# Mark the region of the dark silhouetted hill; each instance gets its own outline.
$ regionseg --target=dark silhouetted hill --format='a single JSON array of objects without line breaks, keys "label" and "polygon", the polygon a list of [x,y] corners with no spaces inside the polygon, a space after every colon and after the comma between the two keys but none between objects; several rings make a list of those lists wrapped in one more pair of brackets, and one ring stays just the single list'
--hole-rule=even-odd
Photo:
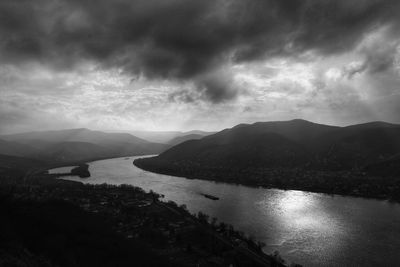
[{"label": "dark silhouetted hill", "polygon": [[367,165],[387,159],[400,152],[400,125],[381,122],[373,122],[340,128],[325,134],[318,137],[317,141],[320,158],[325,161],[326,167],[333,166],[337,169],[342,169],[361,168]]},{"label": "dark silhouetted hill", "polygon": [[345,127],[338,127],[318,124],[302,120],[263,122],[251,124],[241,124],[198,140],[190,140],[177,145],[155,157],[136,159],[133,164],[143,169],[164,174],[225,182],[259,186],[310,191],[388,199],[400,201],[400,178],[399,174],[400,134],[400,126],[381,122],[375,122]]},{"label": "dark silhouetted hill", "polygon": [[26,158],[0,154],[0,185],[4,181],[11,177],[17,181],[19,177],[20,178],[24,176],[26,172],[34,168],[38,168],[46,165],[43,161]]},{"label": "dark silhouetted hill", "polygon": [[58,200],[35,201],[31,200],[15,200],[6,198],[0,195],[0,211],[2,218],[0,222],[0,236],[2,244],[0,248],[0,266],[36,266],[40,267],[61,266],[169,266],[178,266],[171,263],[167,257],[160,255],[153,251],[151,247],[142,242],[128,240],[117,234],[103,217],[86,212],[74,204]]},{"label": "dark silhouetted hill", "polygon": [[393,176],[400,177],[400,154],[398,154],[388,159],[375,163],[366,166],[365,170],[369,173],[373,175],[386,176]]},{"label": "dark silhouetted hill", "polygon": [[333,170],[338,171],[342,170],[359,169],[368,165],[388,158],[400,152],[400,126],[382,122],[375,122],[345,127],[340,127],[318,124],[303,120],[293,120],[289,121],[261,122],[251,124],[241,124],[198,140],[187,141],[171,148],[156,157],[141,160],[145,165],[157,164],[158,168],[162,169],[162,165],[169,169],[174,167],[194,169],[209,168],[229,169],[240,168],[297,168],[309,170]]},{"label": "dark silhouetted hill", "polygon": [[9,141],[1,140],[0,138],[0,153],[3,154],[13,156],[24,156],[35,153],[36,149],[26,144]]}]

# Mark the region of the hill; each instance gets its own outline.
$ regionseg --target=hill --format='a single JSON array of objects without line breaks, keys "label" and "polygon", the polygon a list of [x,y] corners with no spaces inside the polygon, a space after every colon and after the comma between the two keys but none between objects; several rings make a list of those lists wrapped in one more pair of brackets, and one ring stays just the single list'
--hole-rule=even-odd
[{"label": "hill", "polygon": [[398,154],[388,159],[383,160],[379,162],[366,166],[365,170],[369,173],[374,175],[387,176],[395,176],[400,177],[400,154]]},{"label": "hill", "polygon": [[184,142],[190,140],[197,140],[203,138],[204,136],[200,134],[186,134],[188,135],[179,136],[174,138],[169,141],[168,140],[168,144],[173,145],[173,146]]},{"label": "hill", "polygon": [[46,165],[43,161],[35,160],[27,158],[11,156],[7,155],[0,154],[0,184],[5,183],[10,181],[8,180],[16,181],[20,178],[24,176],[26,172],[33,168],[41,167]]},{"label": "hill", "polygon": [[31,154],[35,153],[36,149],[35,148],[28,145],[11,141],[7,141],[3,140],[0,139],[0,153],[3,154],[13,156],[22,156]]},{"label": "hill", "polygon": [[242,124],[198,140],[191,140],[175,146],[160,154],[156,159],[174,162],[184,161],[205,166],[219,166],[230,167],[234,166],[247,167],[291,167],[311,169],[327,169],[344,170],[362,167],[400,152],[400,126],[396,125],[380,123],[371,123],[346,127],[338,127],[318,124],[302,120],[254,123],[250,125]]},{"label": "hill", "polygon": [[125,156],[151,154],[158,154],[167,148],[165,144],[152,143],[132,135],[124,133],[107,133],[99,131],[94,131],[83,128],[73,129],[55,131],[31,132],[11,135],[4,135],[0,137],[0,153],[8,155],[20,156],[50,161],[61,162],[85,160],[101,158]]},{"label": "hill", "polygon": [[197,130],[193,130],[191,131],[186,132],[174,131],[133,131],[132,134],[139,137],[149,141],[152,142],[170,144],[170,142],[174,139],[178,137],[182,137],[188,135],[194,135],[205,136],[216,133],[214,132],[209,132]]},{"label": "hill", "polygon": [[84,128],[78,128],[76,129],[70,129],[54,131],[43,131],[31,132],[8,135],[4,135],[0,137],[1,139],[11,141],[21,142],[28,143],[31,141],[35,142],[40,141],[55,143],[64,142],[88,142],[96,144],[111,144],[117,142],[125,142],[133,144],[137,144],[150,143],[147,141],[127,133],[109,133],[98,131],[91,130]]},{"label": "hill", "polygon": [[[298,189],[333,193],[357,194],[361,190],[366,191],[361,195],[369,195],[375,185],[363,175],[368,165],[373,167],[375,163],[383,162],[400,153],[400,126],[382,122],[375,122],[345,127],[340,127],[318,124],[303,120],[293,120],[291,121],[261,122],[250,124],[241,124],[198,140],[190,140],[177,145],[155,157],[135,160],[134,164],[144,169],[160,173],[188,177],[246,184]],[[396,181],[388,179],[388,185]],[[374,173],[369,170],[368,175]],[[358,186],[365,187],[359,190]],[[375,191],[372,195],[379,194]]]}]

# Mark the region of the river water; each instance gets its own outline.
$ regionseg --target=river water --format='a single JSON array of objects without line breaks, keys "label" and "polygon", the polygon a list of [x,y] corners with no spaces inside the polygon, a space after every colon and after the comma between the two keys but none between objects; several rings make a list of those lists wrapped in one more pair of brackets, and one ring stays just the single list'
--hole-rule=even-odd
[{"label": "river water", "polygon": [[[171,200],[180,205],[185,204],[190,212],[195,213],[201,211],[224,222],[231,224],[237,229],[242,231],[260,241],[266,243],[265,252],[270,253],[277,250],[286,261],[299,263],[305,266],[400,266],[400,204],[384,201],[305,192],[301,191],[257,188],[252,187],[162,175],[144,171],[131,164],[136,157],[101,160],[90,163],[91,178],[82,179],[75,177],[62,178],[94,184],[106,183],[115,185],[124,184],[129,184],[140,187],[147,191],[151,190],[164,195],[166,200]],[[208,194],[219,197],[219,200],[212,200],[201,194]],[[60,169],[53,169],[52,173],[60,173]],[[69,171],[64,166],[62,172]]]}]

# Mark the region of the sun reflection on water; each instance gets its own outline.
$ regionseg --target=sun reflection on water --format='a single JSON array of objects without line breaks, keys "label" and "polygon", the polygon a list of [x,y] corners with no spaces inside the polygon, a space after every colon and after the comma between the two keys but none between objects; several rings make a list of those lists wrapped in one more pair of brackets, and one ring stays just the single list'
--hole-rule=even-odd
[{"label": "sun reflection on water", "polygon": [[[330,214],[329,207],[325,205],[323,199],[320,194],[311,193],[291,190],[285,191],[277,190],[272,193],[266,194],[264,199],[258,203],[260,211],[273,217],[273,221],[270,220],[269,223],[274,223],[274,227],[278,227],[281,229],[280,233],[271,235],[269,250],[278,250],[287,255],[294,255],[299,258],[310,255],[325,253],[327,249],[330,253],[335,253],[338,248],[338,241],[337,237],[341,235],[343,230],[335,217]],[[316,245],[324,239],[324,247]]]},{"label": "sun reflection on water", "polygon": [[277,199],[279,207],[283,210],[288,211],[297,211],[301,210],[305,208],[309,205],[312,205],[314,201],[315,200],[304,192],[298,191],[286,191],[282,194],[280,194],[278,199]]},{"label": "sun reflection on water", "polygon": [[298,191],[285,191],[284,193],[278,194],[274,204],[277,212],[279,212],[280,221],[288,227],[292,228],[296,228],[297,232],[299,230],[313,229],[318,228],[320,231],[323,228],[331,228],[331,225],[326,224],[327,219],[321,206],[320,208],[318,197],[312,194],[304,192]]}]

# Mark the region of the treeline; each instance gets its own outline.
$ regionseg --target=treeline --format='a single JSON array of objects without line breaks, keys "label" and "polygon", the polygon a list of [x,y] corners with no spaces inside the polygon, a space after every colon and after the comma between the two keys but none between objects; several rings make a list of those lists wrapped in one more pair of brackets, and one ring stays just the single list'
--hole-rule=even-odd
[{"label": "treeline", "polygon": [[195,162],[185,161],[171,162],[154,157],[147,159],[136,159],[133,164],[145,170],[163,174],[223,182],[241,184],[252,186],[260,186],[268,188],[290,189],[325,193],[365,197],[391,200],[400,202],[400,177],[395,175],[378,176],[366,172],[362,170],[340,171],[329,171],[307,170],[300,168],[239,168],[236,166],[203,166]]}]

